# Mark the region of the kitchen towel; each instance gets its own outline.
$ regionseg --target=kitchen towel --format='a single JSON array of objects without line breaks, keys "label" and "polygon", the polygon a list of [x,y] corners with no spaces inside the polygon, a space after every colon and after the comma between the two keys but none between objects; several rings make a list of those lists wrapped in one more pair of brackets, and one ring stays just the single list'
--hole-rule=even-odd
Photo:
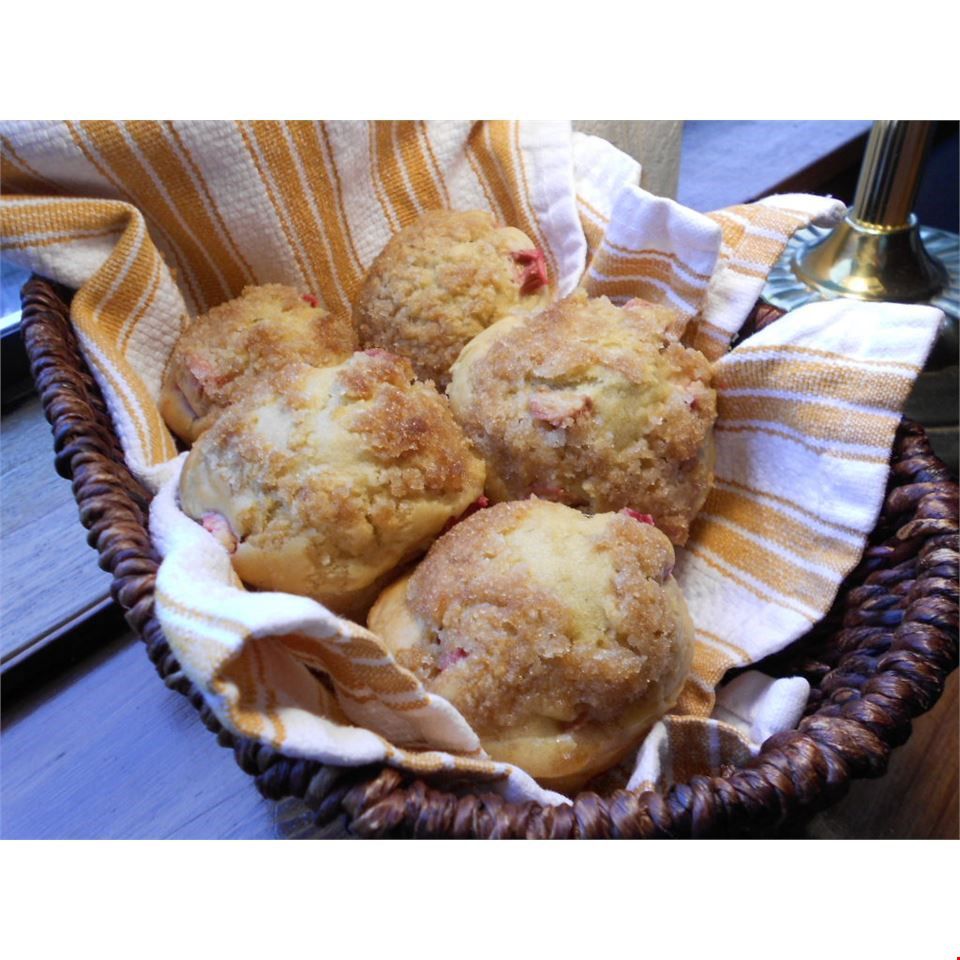
[{"label": "kitchen towel", "polygon": [[423,776],[475,779],[513,798],[565,803],[521,771],[487,760],[474,733],[454,708],[397,666],[375,635],[301,596],[245,591],[220,544],[177,508],[176,483],[183,460],[155,405],[167,357],[189,318],[257,283],[285,282],[317,297],[331,310],[348,311],[367,267],[390,236],[428,208],[485,209],[527,233],[544,251],[548,271],[561,296],[578,287],[621,303],[635,296],[671,305],[687,323],[684,338],[713,361],[718,398],[717,481],[684,549],[678,551],[677,575],[698,631],[694,667],[677,706],[642,746],[631,784],[647,787],[741,761],[759,748],[756,737],[796,723],[804,700],[798,682],[764,679],[716,696],[726,671],[758,661],[800,636],[828,610],[844,575],[856,565],[883,498],[889,452],[902,406],[937,330],[935,309],[845,302],[805,306],[730,351],[771,267],[794,231],[808,224],[829,225],[843,216],[843,205],[825,198],[786,194],[704,215],[642,190],[640,165],[601,139],[577,134],[564,122],[225,122],[96,121],[0,123],[2,257],[77,290],[70,311],[82,348],[111,412],[129,466],[155,493],[150,530],[163,559],[156,586],[156,613],[186,675],[200,688],[224,726],[295,756],[348,765],[384,762]]}]

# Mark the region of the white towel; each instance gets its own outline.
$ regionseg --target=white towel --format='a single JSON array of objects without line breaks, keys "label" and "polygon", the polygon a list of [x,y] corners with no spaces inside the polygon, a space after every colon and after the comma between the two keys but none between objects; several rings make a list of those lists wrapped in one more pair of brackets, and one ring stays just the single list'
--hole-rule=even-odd
[{"label": "white towel", "polygon": [[[348,309],[366,268],[392,233],[431,207],[484,208],[523,230],[544,249],[549,272],[562,294],[582,283],[590,293],[623,302],[636,296],[673,305],[691,322],[686,337],[715,362],[719,399],[717,483],[678,560],[677,575],[698,630],[694,668],[677,708],[644,747],[634,779],[661,785],[697,753],[704,772],[751,755],[759,735],[796,721],[799,685],[734,686],[715,709],[715,690],[727,669],[759,660],[798,637],[829,608],[841,579],[856,564],[883,497],[887,459],[902,404],[933,340],[940,314],[929,308],[837,303],[799,309],[727,355],[728,345],[757,298],[767,272],[796,228],[836,222],[844,211],[837,201],[790,194],[704,216],[641,190],[638,164],[599,139],[572,134],[569,123],[466,122],[312,123],[150,122],[0,123],[3,164],[2,247],[5,258],[79,289],[70,312],[84,353],[103,391],[131,468],[156,491],[150,529],[164,559],[157,579],[156,612],[177,657],[225,727],[293,755],[349,765],[382,761],[424,776],[470,776],[512,797],[564,803],[521,771],[485,760],[475,734],[449,703],[426,692],[412,675],[396,666],[377,637],[302,597],[244,591],[217,541],[178,510],[174,490],[182,461],[156,407],[163,367],[186,317],[236,295],[248,283],[283,282],[298,286],[334,309]],[[315,677],[314,668],[332,677],[336,697]]]}]

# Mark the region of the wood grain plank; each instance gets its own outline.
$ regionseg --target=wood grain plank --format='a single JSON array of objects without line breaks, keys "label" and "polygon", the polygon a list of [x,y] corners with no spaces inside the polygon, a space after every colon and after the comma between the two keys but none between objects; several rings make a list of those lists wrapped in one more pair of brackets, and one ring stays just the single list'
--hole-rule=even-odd
[{"label": "wood grain plank", "polygon": [[12,705],[5,704],[2,743],[3,781],[0,830],[5,838],[123,839],[276,838],[275,805],[260,797],[251,778],[238,769],[231,752],[220,747],[185,698],[167,689],[157,676],[140,643],[128,632],[79,666]]},{"label": "wood grain plank", "polygon": [[0,597],[0,661],[7,663],[23,652],[30,644],[109,595],[110,576],[98,567],[96,552],[87,544],[70,484],[55,473],[51,428],[44,418],[38,397],[34,396],[3,417],[0,462],[0,568],[3,587]]}]

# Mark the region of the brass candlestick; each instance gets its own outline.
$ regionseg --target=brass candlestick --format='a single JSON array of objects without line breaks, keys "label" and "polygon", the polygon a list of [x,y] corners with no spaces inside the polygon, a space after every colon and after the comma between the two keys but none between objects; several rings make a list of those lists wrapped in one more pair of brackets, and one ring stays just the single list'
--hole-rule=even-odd
[{"label": "brass candlestick", "polygon": [[873,124],[858,182],[854,202],[843,222],[832,230],[811,226],[796,232],[768,276],[761,299],[788,311],[814,301],[842,297],[863,300],[930,304],[944,311],[943,323],[927,365],[930,370],[956,366],[958,353],[958,318],[960,314],[960,235],[918,224],[911,211],[918,190],[920,175],[932,125],[928,122],[882,121]]},{"label": "brass candlestick", "polygon": [[797,277],[825,297],[848,297],[872,301],[927,302],[949,282],[945,268],[926,251],[912,210],[932,126],[930,122],[900,121],[876,121],[871,130],[853,204],[845,219],[821,241],[795,255],[792,266]]}]

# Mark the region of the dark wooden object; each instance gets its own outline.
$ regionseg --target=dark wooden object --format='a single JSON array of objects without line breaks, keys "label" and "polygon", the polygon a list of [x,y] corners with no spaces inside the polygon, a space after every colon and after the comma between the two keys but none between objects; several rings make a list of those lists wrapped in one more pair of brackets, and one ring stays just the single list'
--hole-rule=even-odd
[{"label": "dark wooden object", "polygon": [[341,822],[350,833],[366,836],[539,837],[653,837],[766,835],[801,822],[840,799],[853,779],[883,775],[891,750],[909,737],[911,719],[932,708],[957,660],[957,486],[931,451],[921,428],[904,423],[894,448],[889,494],[860,566],[845,582],[833,612],[809,635],[764,665],[769,671],[806,675],[814,688],[809,710],[797,729],[770,738],[753,762],[722,777],[699,777],[661,793],[580,794],[571,807],[508,804],[495,795],[464,795],[418,781],[388,767],[336,768],[291,758],[224,730],[178,667],[153,614],[153,588],[157,563],[145,526],[149,496],[126,469],[107,411],[77,349],[65,305],[48,283],[35,279],[25,288],[23,324],[27,348],[44,409],[54,428],[57,470],[72,478],[82,520],[105,568],[114,574],[112,591],[167,685],[185,694],[222,745],[232,747],[239,765],[254,777],[264,797],[303,797],[318,824]]}]

